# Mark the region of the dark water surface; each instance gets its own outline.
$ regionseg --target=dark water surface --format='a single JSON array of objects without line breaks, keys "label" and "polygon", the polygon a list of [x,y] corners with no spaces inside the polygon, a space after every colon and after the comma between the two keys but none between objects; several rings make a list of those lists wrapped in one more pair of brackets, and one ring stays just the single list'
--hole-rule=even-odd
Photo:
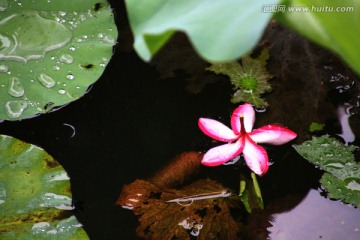
[{"label": "dark water surface", "polygon": [[[136,239],[135,230],[137,219],[132,212],[114,205],[123,185],[138,179],[147,179],[179,153],[190,150],[201,151],[211,146],[211,140],[200,132],[197,125],[198,117],[210,117],[228,124],[230,115],[235,106],[230,103],[231,84],[225,78],[203,71],[206,64],[198,58],[181,35],[167,47],[149,64],[143,63],[131,49],[131,35],[122,2],[111,1],[115,10],[120,36],[112,59],[101,78],[84,97],[53,113],[18,122],[5,122],[0,125],[1,132],[42,147],[64,166],[71,178],[73,196],[76,206],[76,215],[91,238],[95,240]],[[323,198],[317,190],[322,172],[302,158],[288,145],[268,148],[269,156],[274,163],[267,174],[259,180],[266,206],[265,210],[248,217],[243,235],[244,239],[266,239],[267,235],[272,239],[360,239],[360,210]],[[277,77],[272,81],[274,92],[266,96],[271,106],[266,112],[257,114],[256,126],[272,123],[282,123],[298,133],[297,144],[309,138],[308,126],[312,122],[326,122],[330,133],[341,133],[341,127],[336,114],[336,108],[343,102],[333,100],[328,89],[321,86],[332,73],[327,70],[317,71],[316,66],[322,69],[325,64],[318,53],[323,51],[295,35],[274,25],[275,32],[269,30],[262,44],[272,43],[271,58],[268,70]],[[210,176],[214,176],[225,185],[236,190],[238,183],[238,169],[229,165],[216,169],[206,170]],[[349,119],[355,135],[359,136],[359,119],[356,115]],[[181,55],[176,49],[184,44]],[[284,34],[285,39],[277,34]],[[291,79],[291,84],[286,84]]]}]

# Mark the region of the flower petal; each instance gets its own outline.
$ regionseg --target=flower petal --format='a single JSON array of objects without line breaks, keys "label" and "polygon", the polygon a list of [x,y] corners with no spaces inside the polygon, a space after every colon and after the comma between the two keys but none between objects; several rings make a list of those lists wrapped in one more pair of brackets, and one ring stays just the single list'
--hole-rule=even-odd
[{"label": "flower petal", "polygon": [[205,153],[201,162],[203,165],[210,166],[217,166],[222,164],[232,159],[238,155],[243,151],[244,147],[244,142],[243,138],[240,138],[239,140],[234,143],[230,143],[222,145],[212,148]]},{"label": "flower petal", "polygon": [[257,143],[266,143],[275,145],[279,145],[284,144],[292,140],[297,137],[297,134],[294,132],[285,127],[278,125],[274,124],[270,124],[265,126],[264,126],[257,129],[248,134],[253,141]]},{"label": "flower petal", "polygon": [[211,119],[204,118],[200,118],[198,122],[199,127],[203,132],[203,133],[212,138],[219,141],[227,142],[231,142],[237,139],[238,139],[238,135],[235,134],[232,130],[222,123],[218,121]]},{"label": "flower petal", "polygon": [[267,171],[269,167],[268,158],[268,156],[266,150],[262,147],[253,142],[248,136],[246,136],[245,145],[243,152],[244,157],[247,165],[250,169],[258,175],[264,175]]},{"label": "flower petal", "polygon": [[244,124],[246,132],[250,132],[251,131],[255,121],[255,112],[251,104],[246,103],[242,105],[241,105],[234,110],[231,117],[231,125],[232,129],[235,134],[239,134],[241,129],[240,124],[240,115],[243,115],[244,117]]}]

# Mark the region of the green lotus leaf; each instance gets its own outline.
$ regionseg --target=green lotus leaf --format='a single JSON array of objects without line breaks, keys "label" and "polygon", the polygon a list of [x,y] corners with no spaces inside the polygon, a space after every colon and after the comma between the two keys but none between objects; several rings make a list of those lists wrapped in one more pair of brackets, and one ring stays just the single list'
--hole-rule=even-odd
[{"label": "green lotus leaf", "polygon": [[61,239],[71,239],[82,240],[89,239],[87,235],[76,218],[71,215],[72,203],[69,177],[61,165],[42,149],[34,145],[29,144],[5,135],[0,135],[0,239],[4,240]]},{"label": "green lotus leaf", "polygon": [[360,183],[359,181],[360,179],[348,181],[348,182],[340,180],[340,179],[329,173],[324,173],[324,174],[320,180],[321,183],[327,191],[330,198],[335,199],[339,199],[343,201],[344,202],[349,203],[358,208],[360,207]]},{"label": "green lotus leaf", "polygon": [[302,157],[326,171],[320,181],[323,186],[329,194],[330,198],[340,199],[340,200],[358,207],[360,206],[360,163],[356,162],[353,152],[357,149],[354,145],[346,146],[334,138],[327,135],[319,137],[314,137],[310,140],[306,141],[300,145],[295,145],[294,148]]},{"label": "green lotus leaf", "polygon": [[224,0],[220,1],[208,0],[184,0],[180,1],[158,0],[127,0],[125,1],[130,24],[135,38],[134,47],[140,57],[145,61],[149,61],[154,54],[168,41],[175,31],[181,31],[186,33],[200,56],[209,61],[213,62],[234,60],[247,53],[256,45],[269,21],[272,17],[272,13],[262,13],[262,6],[267,3],[276,4],[280,2],[279,0],[254,0],[250,1],[246,0]]},{"label": "green lotus leaf", "polygon": [[88,89],[102,74],[112,55],[112,50],[117,38],[117,30],[111,8],[106,1],[82,0],[72,1],[68,0],[60,1],[37,0],[29,1],[1,0],[0,5],[0,119],[9,120],[17,120],[32,117],[73,101],[84,95]]},{"label": "green lotus leaf", "polygon": [[360,58],[358,57],[360,50],[360,46],[358,43],[360,36],[360,1],[356,0],[318,0],[314,1],[302,0],[285,0],[286,7],[287,7],[283,13],[279,13],[277,17],[281,22],[287,25],[313,41],[321,45],[330,49],[341,56],[354,71],[360,74]]}]

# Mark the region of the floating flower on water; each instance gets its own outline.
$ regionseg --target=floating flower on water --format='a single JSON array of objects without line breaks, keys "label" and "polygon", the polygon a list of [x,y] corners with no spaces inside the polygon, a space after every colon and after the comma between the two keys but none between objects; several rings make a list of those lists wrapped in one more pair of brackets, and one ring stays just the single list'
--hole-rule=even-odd
[{"label": "floating flower on water", "polygon": [[216,140],[229,143],[215,147],[206,152],[201,162],[203,165],[210,166],[217,166],[227,162],[242,153],[245,159],[247,166],[254,172],[259,175],[263,175],[267,172],[269,165],[268,156],[266,150],[261,146],[257,145],[257,143],[265,143],[275,145],[279,145],[284,144],[296,138],[297,134],[294,132],[282,126],[275,124],[270,124],[259,128],[252,131],[255,120],[255,112],[251,104],[245,103],[234,110],[234,111],[231,117],[231,129],[222,123],[212,119],[202,118],[199,119],[198,124],[203,133]]}]

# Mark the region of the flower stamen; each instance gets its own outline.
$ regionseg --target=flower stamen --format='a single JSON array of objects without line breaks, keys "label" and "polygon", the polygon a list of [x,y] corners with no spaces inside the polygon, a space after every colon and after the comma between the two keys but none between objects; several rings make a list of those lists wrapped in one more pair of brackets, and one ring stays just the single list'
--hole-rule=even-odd
[{"label": "flower stamen", "polygon": [[246,134],[244,123],[244,115],[242,114],[240,114],[240,134],[242,135]]}]

